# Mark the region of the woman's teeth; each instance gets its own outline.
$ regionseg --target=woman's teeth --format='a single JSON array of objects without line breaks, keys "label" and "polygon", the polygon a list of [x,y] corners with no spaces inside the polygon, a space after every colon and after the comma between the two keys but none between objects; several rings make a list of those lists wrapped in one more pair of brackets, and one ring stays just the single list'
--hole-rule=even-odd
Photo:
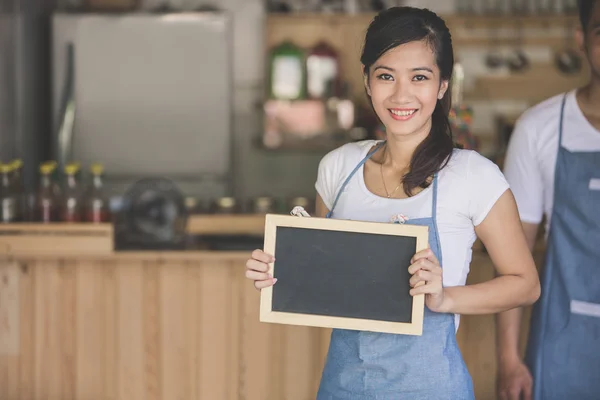
[{"label": "woman's teeth", "polygon": [[403,116],[403,117],[412,115],[417,110],[409,110],[405,111],[395,110],[390,110],[391,113],[398,116]]}]

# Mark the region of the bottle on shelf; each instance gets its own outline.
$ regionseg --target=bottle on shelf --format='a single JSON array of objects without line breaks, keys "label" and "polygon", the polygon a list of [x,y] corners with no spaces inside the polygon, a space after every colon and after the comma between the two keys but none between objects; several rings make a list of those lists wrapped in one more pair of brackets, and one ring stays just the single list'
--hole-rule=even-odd
[{"label": "bottle on shelf", "polygon": [[0,217],[2,223],[13,223],[20,220],[19,201],[14,182],[13,175],[13,167],[9,164],[0,164]]},{"label": "bottle on shelf", "polygon": [[100,223],[110,221],[110,215],[109,202],[105,190],[103,179],[103,174],[104,170],[102,164],[93,164],[90,168],[92,179],[90,186],[86,194],[84,207],[85,211],[85,222]]},{"label": "bottle on shelf", "polygon": [[304,98],[306,94],[306,79],[305,54],[303,50],[290,41],[285,41],[271,50],[269,66],[270,71],[269,86],[269,94],[272,99],[281,100],[299,100]]},{"label": "bottle on shelf", "polygon": [[82,192],[78,174],[80,170],[80,163],[72,162],[65,165],[64,170],[64,191],[61,204],[61,221],[70,223],[81,222],[83,218],[82,207]]},{"label": "bottle on shelf", "polygon": [[57,165],[56,161],[50,161],[41,164],[39,169],[40,173],[40,181],[36,196],[35,207],[35,220],[42,223],[59,222],[59,215],[61,192],[59,187],[54,180],[54,175]]},{"label": "bottle on shelf", "polygon": [[21,159],[15,159],[9,164],[12,168],[12,179],[14,187],[15,195],[17,198],[17,204],[19,219],[20,221],[24,221],[28,220],[27,216],[29,213],[29,209],[26,196],[23,175],[23,163]]},{"label": "bottle on shelf", "polygon": [[322,41],[312,48],[307,56],[306,62],[307,80],[307,93],[309,98],[314,99],[325,99],[330,97],[339,95],[339,81],[340,75],[339,59],[337,53],[328,43]]}]

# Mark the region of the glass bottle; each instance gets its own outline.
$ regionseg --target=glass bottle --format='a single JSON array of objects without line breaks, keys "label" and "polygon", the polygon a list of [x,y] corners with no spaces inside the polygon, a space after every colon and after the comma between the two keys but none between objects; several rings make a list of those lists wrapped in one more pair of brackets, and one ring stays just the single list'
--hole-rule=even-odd
[{"label": "glass bottle", "polygon": [[339,77],[339,60],[336,51],[325,42],[319,42],[308,54],[306,63],[307,73],[307,89],[308,97],[314,99],[325,99],[329,97],[339,95],[338,91]]},{"label": "glass bottle", "polygon": [[26,216],[28,213],[28,206],[23,177],[23,162],[19,159],[15,159],[9,164],[12,169],[12,180],[14,188],[15,195],[17,199],[17,208],[18,220],[22,221],[26,220]]},{"label": "glass bottle", "polygon": [[70,163],[64,166],[65,180],[64,191],[61,208],[61,220],[68,223],[81,222],[82,220],[82,195],[81,186],[79,182],[78,175],[80,168],[79,163]]},{"label": "glass bottle", "polygon": [[100,223],[110,221],[110,214],[109,203],[105,191],[103,179],[103,166],[100,164],[93,164],[90,168],[92,179],[91,185],[86,194],[84,207],[85,211],[85,222]]},{"label": "glass bottle", "polygon": [[0,164],[0,215],[2,223],[14,223],[19,219],[18,206],[18,198],[15,191],[15,186],[13,182],[13,167],[9,164]]},{"label": "glass bottle", "polygon": [[305,65],[304,61],[305,55],[303,50],[289,41],[285,41],[271,51],[270,60],[270,98],[280,100],[298,100],[305,97],[306,75]]},{"label": "glass bottle", "polygon": [[40,173],[40,181],[36,197],[35,216],[35,220],[42,223],[59,222],[59,211],[61,191],[54,179],[53,175],[56,169],[57,163],[52,161],[41,164],[39,169]]}]

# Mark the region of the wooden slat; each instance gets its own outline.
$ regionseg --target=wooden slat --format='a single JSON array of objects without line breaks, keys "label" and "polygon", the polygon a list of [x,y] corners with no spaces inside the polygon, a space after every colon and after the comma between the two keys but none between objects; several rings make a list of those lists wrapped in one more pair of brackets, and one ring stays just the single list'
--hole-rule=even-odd
[{"label": "wooden slat", "polygon": [[243,286],[243,308],[241,337],[242,343],[240,391],[240,398],[247,399],[269,399],[269,390],[271,385],[274,380],[270,374],[271,368],[269,356],[272,344],[272,335],[273,325],[262,323],[259,322],[259,293],[250,282],[246,282]]},{"label": "wooden slat", "polygon": [[0,265],[0,356],[14,356],[19,354],[20,342],[19,344],[20,330],[19,322],[20,300],[20,276],[19,265],[14,262],[5,262]]},{"label": "wooden slat", "polygon": [[174,366],[168,364],[168,358],[172,349],[166,347],[171,339],[169,335],[172,330],[178,328],[169,325],[173,320],[169,319],[172,314],[177,315],[178,309],[167,309],[160,304],[162,300],[169,301],[180,296],[180,290],[166,293],[161,289],[166,284],[170,290],[169,282],[163,278],[169,276],[171,271],[166,271],[161,267],[161,263],[154,263],[144,262],[142,271],[143,287],[142,303],[143,311],[143,336],[139,339],[144,345],[145,397],[149,400],[157,400],[165,397],[170,399],[172,394],[164,389],[165,377]]},{"label": "wooden slat", "polygon": [[231,354],[229,345],[233,333],[230,329],[231,289],[229,282],[229,267],[227,263],[203,265],[199,285],[199,297],[198,301],[202,306],[201,318],[198,322],[199,355],[200,365],[211,365],[211,368],[202,368],[198,371],[199,399],[227,399],[230,395],[230,391],[236,389],[229,387],[230,378],[229,361]]},{"label": "wooden slat", "polygon": [[76,334],[77,356],[76,360],[77,376],[77,386],[76,399],[91,399],[95,396],[106,398],[105,384],[106,380],[97,377],[105,377],[109,371],[106,366],[106,355],[107,351],[106,342],[107,335],[105,330],[106,318],[106,303],[104,271],[93,263],[79,262],[77,270],[77,300],[75,304],[77,308],[76,319]]},{"label": "wooden slat", "polygon": [[231,335],[229,343],[229,363],[227,367],[229,374],[229,400],[236,400],[240,399],[240,392],[239,385],[241,377],[241,338],[242,316],[243,305],[242,301],[243,297],[243,284],[247,282],[244,276],[245,265],[234,260],[228,262],[228,280],[230,284],[230,303],[229,331]]},{"label": "wooden slat", "polygon": [[62,379],[64,366],[61,361],[61,347],[59,330],[62,322],[60,316],[60,295],[61,289],[58,271],[58,265],[47,262],[40,262],[35,270],[37,286],[35,293],[35,350],[36,360],[34,386],[35,384],[34,398],[41,398],[51,400],[62,400],[66,382]]},{"label": "wooden slat", "polygon": [[21,272],[18,264],[14,262],[4,262],[0,264],[0,399],[9,399],[18,397],[19,383],[19,368],[20,340],[21,328],[20,324],[21,296]]},{"label": "wooden slat", "polygon": [[36,266],[20,263],[20,310],[19,314],[20,322],[20,340],[18,393],[17,400],[35,398],[35,378],[36,364],[40,360],[35,354],[35,348],[36,337],[39,328],[35,324],[36,319],[35,306],[35,293],[40,284],[36,277]]},{"label": "wooden slat", "polygon": [[117,353],[118,400],[146,399],[145,367],[145,354],[143,323],[143,267],[138,263],[123,263],[118,266],[116,275],[117,285]]},{"label": "wooden slat", "polygon": [[318,357],[318,345],[315,343],[314,328],[297,326],[288,326],[283,327],[284,337],[284,351],[285,355],[283,365],[285,366],[283,380],[284,394],[283,398],[293,400],[307,400],[314,396],[314,358]]},{"label": "wooden slat", "polygon": [[118,310],[117,306],[118,302],[117,293],[118,293],[117,270],[118,266],[113,262],[94,262],[95,268],[101,270],[103,289],[103,293],[104,315],[103,324],[100,328],[104,336],[104,352],[103,356],[104,366],[104,392],[106,400],[114,400],[118,399],[118,346],[118,327],[117,323],[118,319]]},{"label": "wooden slat", "polygon": [[182,400],[193,399],[190,384],[190,372],[188,360],[190,347],[189,347],[186,318],[188,315],[186,311],[188,295],[186,289],[187,283],[187,272],[184,264],[176,264],[166,268],[160,268],[160,302],[159,307],[161,318],[160,325],[162,329],[160,336],[160,346],[161,366],[160,375],[162,383],[162,398],[167,398],[175,400]]}]

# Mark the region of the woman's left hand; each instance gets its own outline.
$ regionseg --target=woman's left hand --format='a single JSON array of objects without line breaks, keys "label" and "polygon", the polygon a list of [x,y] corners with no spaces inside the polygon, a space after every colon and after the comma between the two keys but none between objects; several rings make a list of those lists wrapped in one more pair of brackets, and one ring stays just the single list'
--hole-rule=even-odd
[{"label": "woman's left hand", "polygon": [[411,265],[409,268],[409,272],[412,276],[410,280],[410,286],[413,288],[409,291],[412,296],[420,294],[425,294],[425,303],[430,310],[436,312],[444,312],[445,299],[444,290],[442,283],[442,269],[436,257],[431,249],[426,249],[415,254],[411,260]]}]

